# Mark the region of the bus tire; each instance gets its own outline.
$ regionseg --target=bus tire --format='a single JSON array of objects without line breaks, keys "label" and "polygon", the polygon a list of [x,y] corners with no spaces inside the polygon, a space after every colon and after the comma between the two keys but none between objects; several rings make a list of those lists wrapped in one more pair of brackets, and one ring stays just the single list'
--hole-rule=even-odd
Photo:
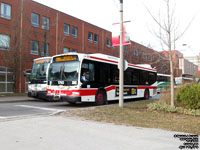
[{"label": "bus tire", "polygon": [[145,100],[149,99],[149,90],[147,89],[145,89],[144,95],[144,99],[147,99]]},{"label": "bus tire", "polygon": [[105,92],[102,90],[98,90],[95,97],[95,105],[97,106],[105,104],[107,104],[107,100]]},{"label": "bus tire", "polygon": [[71,105],[76,105],[76,102],[69,102],[69,101],[67,102]]}]

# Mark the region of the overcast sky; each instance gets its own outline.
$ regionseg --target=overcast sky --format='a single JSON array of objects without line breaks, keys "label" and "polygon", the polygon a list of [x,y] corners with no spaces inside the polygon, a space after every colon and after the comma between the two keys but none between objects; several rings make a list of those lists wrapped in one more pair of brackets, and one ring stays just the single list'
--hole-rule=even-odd
[{"label": "overcast sky", "polygon": [[[112,23],[119,22],[120,17],[119,10],[119,0],[55,0],[34,0],[36,1],[50,7],[70,15],[105,29],[111,31],[112,31]],[[149,14],[145,8],[145,4],[155,17],[157,17],[159,13],[164,14],[166,11],[163,6],[163,0],[124,0],[124,20],[131,20],[131,22],[126,24],[126,29],[130,36],[131,40],[142,44],[146,46],[150,44],[153,49],[160,51],[162,50],[159,40],[150,32],[157,29],[158,27]],[[176,44],[176,49],[181,51],[185,56],[189,56],[198,55],[200,52],[200,37],[199,39],[200,31],[200,0],[171,0],[176,3],[175,16],[176,20],[176,24],[179,26],[178,31],[180,34],[185,29],[193,17],[195,17],[191,25],[182,37]],[[183,44],[187,44],[187,46],[182,46]]]}]

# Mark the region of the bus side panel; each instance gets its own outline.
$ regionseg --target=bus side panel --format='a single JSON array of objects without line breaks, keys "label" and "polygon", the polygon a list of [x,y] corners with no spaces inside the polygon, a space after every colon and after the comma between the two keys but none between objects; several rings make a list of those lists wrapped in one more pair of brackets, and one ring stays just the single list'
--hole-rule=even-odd
[{"label": "bus side panel", "polygon": [[81,102],[95,102],[95,95],[90,95],[92,96],[81,96]]}]

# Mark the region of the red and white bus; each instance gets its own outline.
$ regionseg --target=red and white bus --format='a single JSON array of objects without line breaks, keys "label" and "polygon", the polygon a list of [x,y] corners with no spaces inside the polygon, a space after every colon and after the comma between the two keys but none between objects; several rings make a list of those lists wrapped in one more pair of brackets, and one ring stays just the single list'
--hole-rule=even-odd
[{"label": "red and white bus", "polygon": [[[52,57],[52,63],[50,64],[48,76],[47,96],[51,99],[61,99],[70,103],[83,102],[93,102],[97,105],[107,104],[106,103],[111,100],[117,100],[119,97],[119,71],[118,66],[119,58],[107,55],[97,53],[96,54],[67,53],[69,54],[56,55]],[[156,95],[157,83],[157,70],[152,68],[141,65],[128,64],[128,67],[124,73],[124,99],[139,98],[143,98],[147,99],[151,96]]]}]

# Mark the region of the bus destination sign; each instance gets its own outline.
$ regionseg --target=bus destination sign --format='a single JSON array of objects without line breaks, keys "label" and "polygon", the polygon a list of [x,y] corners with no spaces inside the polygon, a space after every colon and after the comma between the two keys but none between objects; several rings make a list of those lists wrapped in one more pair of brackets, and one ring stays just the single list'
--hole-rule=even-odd
[{"label": "bus destination sign", "polygon": [[36,60],[35,63],[37,64],[46,63],[50,63],[51,59],[42,59],[40,60]]},{"label": "bus destination sign", "polygon": [[56,57],[54,58],[54,62],[59,62],[70,61],[74,61],[78,60],[78,56],[76,55],[65,55],[67,56],[62,56]]}]

